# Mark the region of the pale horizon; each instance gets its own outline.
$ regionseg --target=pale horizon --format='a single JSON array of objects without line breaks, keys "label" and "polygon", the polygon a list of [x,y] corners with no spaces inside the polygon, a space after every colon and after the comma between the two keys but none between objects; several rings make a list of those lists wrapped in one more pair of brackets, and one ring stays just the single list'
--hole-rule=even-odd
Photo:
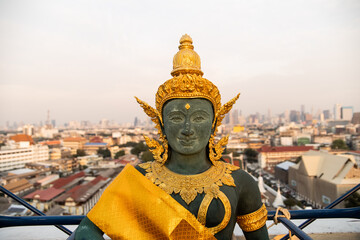
[{"label": "pale horizon", "polygon": [[245,115],[260,113],[266,115],[270,108],[273,116],[288,110],[299,110],[303,104],[307,112],[329,109],[332,114],[334,105],[353,106],[355,112],[360,112],[360,2],[335,0],[306,2],[298,1],[195,1],[170,2],[166,1],[44,1],[0,1],[0,129],[8,122],[38,123],[46,120],[48,109],[58,125],[73,120],[88,120],[95,123],[104,118],[121,123],[133,122],[135,117],[145,120],[146,116],[135,100],[134,95],[154,106],[154,99],[158,86],[171,77],[172,59],[178,48],[180,37],[186,33],[192,37],[195,51],[200,55],[204,77],[213,82],[220,90],[223,104],[240,92],[240,97],[235,107]]}]

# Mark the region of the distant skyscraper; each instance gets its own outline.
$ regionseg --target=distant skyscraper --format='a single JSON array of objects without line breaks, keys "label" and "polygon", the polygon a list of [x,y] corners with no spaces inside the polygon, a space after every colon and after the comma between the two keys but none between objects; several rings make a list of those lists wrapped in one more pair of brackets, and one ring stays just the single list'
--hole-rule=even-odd
[{"label": "distant skyscraper", "polygon": [[34,135],[35,131],[34,133],[34,126],[32,125],[24,125],[23,128],[23,134],[29,135],[30,136]]},{"label": "distant skyscraper", "polygon": [[334,107],[334,120],[340,120],[341,118],[341,105],[339,104],[335,104]]},{"label": "distant skyscraper", "polygon": [[301,113],[300,118],[301,116],[301,121],[305,121],[305,106],[303,105],[301,105]]},{"label": "distant skyscraper", "polygon": [[229,124],[230,120],[230,114],[228,114],[230,113],[226,114],[224,120],[224,124]]},{"label": "distant skyscraper", "polygon": [[103,128],[107,128],[109,125],[109,120],[107,119],[102,119],[100,122],[101,127]]},{"label": "distant skyscraper", "polygon": [[230,113],[230,125],[234,125],[238,124],[238,118],[239,114],[238,116],[238,111],[237,109],[233,109]]},{"label": "distant skyscraper", "polygon": [[290,121],[293,122],[297,123],[301,121],[301,115],[299,111],[291,110],[290,113]]},{"label": "distant skyscraper", "polygon": [[285,110],[284,115],[284,119],[287,124],[290,120],[290,117],[289,110]]},{"label": "distant skyscraper", "polygon": [[271,109],[268,109],[268,113],[267,120],[270,124],[272,118],[271,111]]},{"label": "distant skyscraper", "polygon": [[137,117],[135,117],[134,122],[134,127],[138,126],[139,125],[139,121]]},{"label": "distant skyscraper", "polygon": [[325,110],[323,111],[324,119],[325,120],[330,119],[330,110]]},{"label": "distant skyscraper", "polygon": [[341,119],[346,120],[347,120],[351,121],[353,116],[353,107],[351,106],[345,106],[341,108]]},{"label": "distant skyscraper", "polygon": [[360,124],[360,112],[357,112],[353,114],[352,123],[355,124]]}]

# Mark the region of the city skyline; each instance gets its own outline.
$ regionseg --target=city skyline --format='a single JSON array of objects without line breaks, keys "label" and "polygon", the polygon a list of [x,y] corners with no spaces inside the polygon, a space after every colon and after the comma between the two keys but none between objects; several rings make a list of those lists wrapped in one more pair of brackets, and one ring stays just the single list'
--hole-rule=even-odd
[{"label": "city skyline", "polygon": [[[46,1],[19,2],[15,1],[0,1],[0,113],[0,126],[5,126],[7,121],[30,123],[46,120],[47,111],[51,110],[51,117],[60,124],[72,120],[97,122],[104,118],[122,123],[133,122],[134,118],[147,119],[133,97],[136,96],[154,106],[154,96],[159,85],[171,77],[172,59],[177,50],[181,35],[188,33],[193,39],[196,52],[200,55],[204,76],[218,86],[224,103],[240,92],[240,98],[234,108],[242,111],[244,115],[259,113],[266,114],[269,108],[273,115],[292,110],[300,111],[302,104],[309,113],[311,108],[332,111],[334,104],[354,107],[354,112],[360,112],[360,15],[360,3],[356,1],[334,1],[305,2],[271,1],[241,2],[231,1],[221,4],[214,1],[174,3],[141,1],[137,4],[130,1],[75,1],[50,2]],[[144,7],[138,8],[139,3]]]},{"label": "city skyline", "polygon": [[[269,117],[274,118],[282,117],[283,119],[287,114],[289,119],[291,112],[295,111],[301,115],[298,116],[309,114],[311,115],[313,119],[320,119],[320,114],[323,114],[324,120],[343,120],[341,116],[337,117],[335,113],[335,107],[340,105],[340,112],[342,108],[351,109],[351,117],[355,111],[353,111],[353,106],[343,106],[340,104],[334,104],[332,108],[330,107],[326,109],[320,109],[308,108],[304,105],[300,105],[299,109],[291,108],[293,109],[287,109],[281,112],[277,113],[273,113],[271,108],[266,111],[268,112],[259,112],[245,113],[245,115],[241,109],[234,108],[227,114],[231,119],[231,115],[235,112],[238,117],[242,116],[244,119],[253,116],[258,115],[260,119],[264,118],[267,123]],[[149,117],[144,114],[141,116],[133,116],[132,121],[125,122],[121,122],[114,119],[109,119],[102,117],[98,119],[94,120],[84,119],[70,119],[66,121],[62,122],[57,121],[57,119],[51,117],[51,111],[47,109],[46,114],[46,118],[31,122],[26,122],[22,120],[12,121],[6,121],[4,126],[0,126],[0,130],[3,129],[18,127],[22,124],[25,125],[44,126],[50,124],[54,127],[62,127],[69,124],[74,123],[81,123],[95,125],[103,125],[104,120],[110,125],[120,125],[127,126],[130,124],[134,124],[135,121],[143,123],[151,122]],[[329,114],[328,116],[324,116],[325,114]],[[351,118],[346,120],[351,121]],[[222,122],[225,123],[226,119]]]}]

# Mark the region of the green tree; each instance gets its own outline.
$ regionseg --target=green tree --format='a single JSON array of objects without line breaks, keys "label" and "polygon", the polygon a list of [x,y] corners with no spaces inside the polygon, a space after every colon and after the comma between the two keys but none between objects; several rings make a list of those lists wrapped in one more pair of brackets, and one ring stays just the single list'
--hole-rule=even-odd
[{"label": "green tree", "polygon": [[302,156],[300,156],[296,158],[295,163],[299,163],[302,159]]},{"label": "green tree", "polygon": [[296,205],[297,205],[297,201],[295,199],[291,198],[286,198],[288,199],[284,200],[284,203],[286,207],[290,208]]},{"label": "green tree", "polygon": [[127,142],[127,143],[119,145],[119,147],[134,147],[139,143],[133,142]]},{"label": "green tree", "polygon": [[246,157],[247,161],[252,162],[256,162],[257,160],[258,152],[255,150],[251,148],[247,148],[244,150],[244,154]]},{"label": "green tree", "polygon": [[153,155],[149,150],[147,150],[143,152],[141,156],[141,159],[145,162],[152,161],[154,160]]},{"label": "green tree", "polygon": [[101,157],[106,158],[111,157],[111,153],[109,149],[105,148],[99,148],[97,152],[97,154],[103,156]]},{"label": "green tree", "polygon": [[116,153],[114,158],[117,159],[120,157],[125,155],[125,151],[123,150],[121,150]]},{"label": "green tree", "polygon": [[146,146],[144,143],[145,142],[140,142],[136,144],[131,150],[131,154],[133,154],[139,156],[141,152],[143,152],[147,150],[148,150],[147,144]]},{"label": "green tree", "polygon": [[86,156],[86,154],[85,150],[81,149],[77,149],[76,153],[76,157]]},{"label": "green tree", "polygon": [[348,208],[355,207],[359,207],[360,205],[360,194],[357,192],[355,192],[349,196],[345,201],[345,207]]},{"label": "green tree", "polygon": [[291,197],[290,197],[285,200],[284,201],[285,206],[289,208],[293,206],[298,205],[299,207],[303,207],[302,203],[299,201]]},{"label": "green tree", "polygon": [[310,144],[310,139],[308,138],[299,138],[297,141],[297,145],[299,146],[303,146],[307,144]]},{"label": "green tree", "polygon": [[331,149],[339,149],[348,150],[348,147],[345,142],[341,139],[336,139],[338,140],[334,140],[331,146]]}]

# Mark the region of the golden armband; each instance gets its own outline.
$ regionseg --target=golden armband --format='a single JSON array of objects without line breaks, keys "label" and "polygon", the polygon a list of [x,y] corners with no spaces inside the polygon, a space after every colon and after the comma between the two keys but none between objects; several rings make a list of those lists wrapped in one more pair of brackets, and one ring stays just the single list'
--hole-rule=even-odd
[{"label": "golden armband", "polygon": [[263,204],[259,209],[254,212],[245,215],[239,216],[237,218],[237,222],[242,230],[246,232],[250,232],[255,231],[259,229],[265,225],[267,218],[267,211],[265,205]]}]

